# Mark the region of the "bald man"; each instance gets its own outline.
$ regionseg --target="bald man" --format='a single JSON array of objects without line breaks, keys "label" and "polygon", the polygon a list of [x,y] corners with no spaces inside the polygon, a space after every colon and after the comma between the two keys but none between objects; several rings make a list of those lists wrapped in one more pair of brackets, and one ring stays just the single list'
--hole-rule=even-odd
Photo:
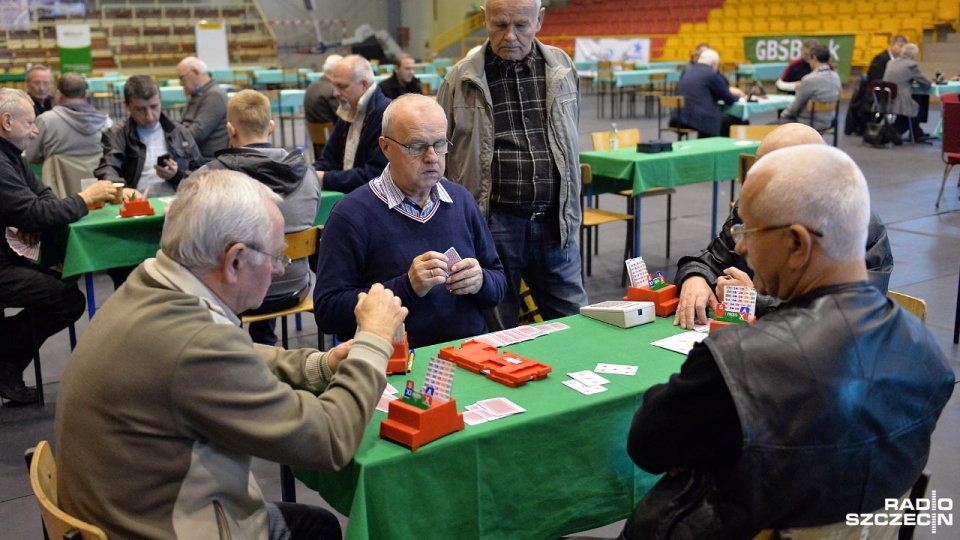
[{"label": "bald man", "polygon": [[[695,323],[704,325],[708,320],[706,309],[715,306],[722,295],[722,286],[736,284],[752,286],[753,273],[749,268],[745,258],[736,254],[734,250],[735,243],[730,232],[732,227],[740,222],[739,203],[734,205],[721,231],[699,255],[682,257],[679,261],[675,281],[680,291],[680,300],[673,324],[692,330]],[[893,258],[885,228],[877,215],[872,213],[866,247],[866,262],[870,282],[886,294],[893,265]],[[756,153],[758,161],[766,155],[778,149],[805,144],[824,144],[822,137],[817,131],[804,124],[790,123],[776,128],[761,141]],[[778,300],[768,295],[759,294],[757,300],[757,315],[762,316],[780,304]]]},{"label": "bald man", "polygon": [[[854,161],[840,150],[821,144],[788,147],[768,153],[751,168],[740,198],[740,222],[734,230],[736,254],[749,260],[759,292],[781,300],[781,308],[749,325],[732,325],[714,332],[692,349],[677,375],[647,391],[631,426],[626,450],[638,466],[654,475],[671,471],[661,482],[684,485],[694,470],[714,487],[712,500],[710,538],[752,538],[764,530],[774,529],[772,537],[859,538],[863,527],[849,524],[850,517],[880,510],[909,491],[928,461],[931,435],[953,389],[954,375],[936,342],[923,323],[868,282],[863,246],[868,235],[870,200],[866,181]],[[640,503],[652,521],[665,514],[670,497],[651,497]],[[687,512],[673,530],[695,530],[706,521],[695,512]],[[649,538],[648,531],[630,519],[621,539]],[[897,533],[893,530],[869,531],[887,539]]]}]

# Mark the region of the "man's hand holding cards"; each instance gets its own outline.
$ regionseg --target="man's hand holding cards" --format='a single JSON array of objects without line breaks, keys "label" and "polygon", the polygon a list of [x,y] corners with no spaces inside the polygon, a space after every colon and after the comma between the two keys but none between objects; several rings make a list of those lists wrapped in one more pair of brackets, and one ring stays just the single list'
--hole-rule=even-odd
[{"label": "man's hand holding cards", "polygon": [[445,258],[449,275],[446,280],[447,289],[451,294],[458,295],[476,294],[482,286],[483,282],[483,274],[479,262],[473,258],[462,259],[454,247],[451,247],[443,254]]},{"label": "man's hand holding cards", "polygon": [[418,297],[424,297],[433,287],[447,282],[448,271],[447,258],[444,254],[434,251],[429,251],[416,257],[413,261],[408,271],[408,278],[414,291]]}]

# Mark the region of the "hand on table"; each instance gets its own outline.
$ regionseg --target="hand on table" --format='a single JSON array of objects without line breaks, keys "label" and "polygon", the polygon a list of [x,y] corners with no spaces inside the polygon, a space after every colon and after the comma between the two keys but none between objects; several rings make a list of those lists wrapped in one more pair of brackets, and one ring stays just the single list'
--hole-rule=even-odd
[{"label": "hand on table", "polygon": [[716,305],[718,301],[705,278],[698,275],[688,277],[682,283],[680,297],[673,324],[688,330],[692,330],[695,323],[704,324],[708,322],[706,307]]},{"label": "hand on table", "polygon": [[358,294],[358,302],[354,311],[358,326],[360,331],[369,332],[379,336],[388,341],[392,342],[397,329],[408,314],[408,309],[402,306],[399,298],[394,296],[393,292],[377,283],[370,287],[369,292]]},{"label": "hand on table", "polygon": [[483,274],[479,262],[474,258],[466,258],[458,262],[449,268],[450,274],[446,280],[447,288],[450,293],[456,295],[466,295],[478,293],[483,283]]},{"label": "hand on table", "polygon": [[754,287],[752,280],[746,272],[734,267],[731,267],[724,270],[724,275],[718,277],[716,292],[717,298],[722,298],[723,296],[725,286],[737,286]]},{"label": "hand on table", "polygon": [[419,297],[423,297],[435,286],[445,283],[447,279],[448,270],[447,265],[447,260],[444,254],[434,251],[429,251],[415,258],[412,263],[408,271],[408,276],[415,293]]}]

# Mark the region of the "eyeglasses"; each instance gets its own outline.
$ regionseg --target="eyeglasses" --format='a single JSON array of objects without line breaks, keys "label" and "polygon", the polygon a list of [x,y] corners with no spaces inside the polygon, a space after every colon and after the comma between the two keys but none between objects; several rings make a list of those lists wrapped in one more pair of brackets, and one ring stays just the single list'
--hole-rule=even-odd
[{"label": "eyeglasses", "polygon": [[406,145],[388,136],[383,135],[385,138],[403,147],[411,157],[420,157],[425,154],[428,148],[433,148],[437,155],[445,155],[452,146],[451,142],[447,140],[439,141],[433,144],[423,143],[414,143],[410,145]]},{"label": "eyeglasses", "polygon": [[[782,225],[751,228],[745,228],[742,222],[734,225],[730,228],[730,232],[735,242],[739,242],[744,238],[746,234],[764,232],[788,228],[794,224],[788,224]],[[820,238],[824,236],[821,232],[808,228],[807,227],[808,232]]]},{"label": "eyeglasses", "polygon": [[279,255],[273,255],[255,247],[251,245],[247,245],[248,248],[252,250],[267,256],[273,259],[279,263],[284,270],[291,264],[292,260],[289,256],[284,253],[280,253]]}]

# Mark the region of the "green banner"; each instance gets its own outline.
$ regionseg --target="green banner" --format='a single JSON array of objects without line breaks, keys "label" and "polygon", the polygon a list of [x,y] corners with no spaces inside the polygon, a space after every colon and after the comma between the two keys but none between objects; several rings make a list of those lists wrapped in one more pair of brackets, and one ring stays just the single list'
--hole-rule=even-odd
[{"label": "green banner", "polygon": [[92,71],[92,58],[90,28],[88,24],[61,24],[56,26],[57,39],[60,58],[60,72],[71,72],[88,73]]},{"label": "green banner", "polygon": [[800,56],[803,41],[809,38],[814,38],[829,48],[831,56],[831,62],[843,82],[849,78],[855,42],[855,35],[850,34],[840,35],[786,35],[744,36],[744,43],[745,58],[752,63],[788,62]]}]

